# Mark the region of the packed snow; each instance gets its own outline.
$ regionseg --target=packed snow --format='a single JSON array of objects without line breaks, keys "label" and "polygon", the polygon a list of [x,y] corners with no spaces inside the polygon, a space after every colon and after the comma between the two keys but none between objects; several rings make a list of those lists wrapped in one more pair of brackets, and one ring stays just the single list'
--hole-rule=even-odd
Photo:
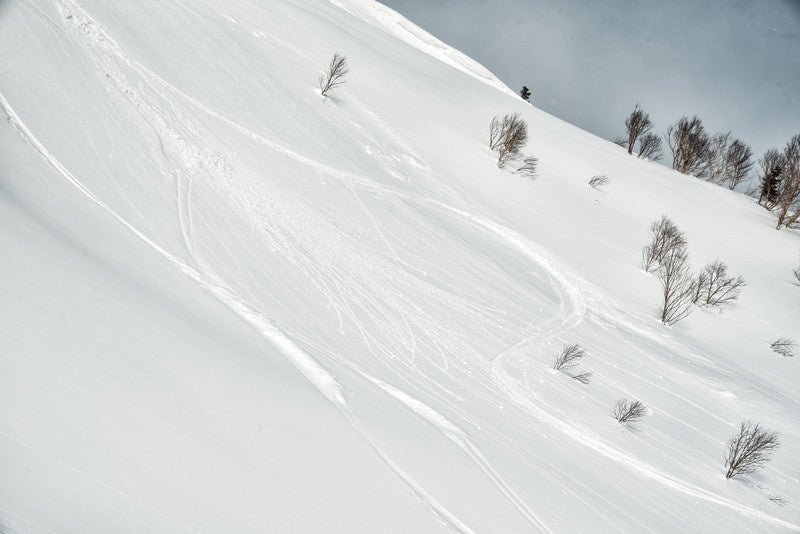
[{"label": "packed snow", "polygon": [[[778,336],[800,340],[800,287],[791,274],[800,262],[800,235],[774,229],[773,216],[742,195],[641,160],[522,101],[487,70],[374,0],[195,0],[112,2],[105,0],[17,0],[0,4],[0,171],[0,392],[0,533],[97,532],[790,532],[800,530],[800,358],[781,357],[769,349]],[[719,257],[748,282],[738,302],[722,310],[699,309],[671,328],[658,321],[659,281],[640,267],[650,223],[665,213],[685,232],[694,269]],[[725,480],[725,442],[746,418],[779,432],[781,443],[769,464],[755,475]],[[535,180],[499,168],[486,140],[491,117],[517,111],[531,127],[527,152],[540,160]],[[587,385],[551,369],[562,346],[575,342],[587,349],[580,370],[593,373]],[[316,80],[337,50],[350,60],[347,83],[322,99]],[[621,397],[643,401],[648,415],[635,425],[618,425],[610,408]],[[598,173],[610,179],[601,190],[586,185]]]}]

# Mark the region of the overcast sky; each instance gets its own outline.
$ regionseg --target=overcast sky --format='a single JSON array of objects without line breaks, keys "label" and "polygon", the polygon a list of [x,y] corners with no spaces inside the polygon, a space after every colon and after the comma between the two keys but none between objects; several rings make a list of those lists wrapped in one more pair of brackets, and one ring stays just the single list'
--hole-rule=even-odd
[{"label": "overcast sky", "polygon": [[482,63],[515,91],[525,84],[532,90],[532,102],[541,109],[608,139],[622,134],[624,118],[637,102],[651,114],[659,134],[682,114],[701,116],[710,131],[729,130],[752,146],[758,155],[770,146],[782,147],[792,135],[800,133],[800,0],[419,0],[381,0],[442,40]]}]

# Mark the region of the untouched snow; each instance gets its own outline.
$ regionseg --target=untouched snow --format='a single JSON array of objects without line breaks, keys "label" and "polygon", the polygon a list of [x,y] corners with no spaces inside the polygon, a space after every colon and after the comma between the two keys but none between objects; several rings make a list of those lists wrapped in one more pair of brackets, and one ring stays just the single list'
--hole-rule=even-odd
[{"label": "untouched snow", "polygon": [[[0,532],[21,532],[787,532],[800,530],[800,358],[780,358],[768,346],[778,336],[800,339],[800,287],[790,273],[800,260],[800,237],[773,229],[772,217],[745,197],[633,158],[611,144],[526,105],[485,69],[372,0],[176,1],[19,0],[0,4],[0,245],[5,254],[0,266]],[[686,233],[694,268],[718,257],[749,282],[735,308],[698,312],[670,329],[657,322],[658,281],[638,267],[650,222],[666,212]],[[724,443],[741,420],[751,418],[780,433],[782,444],[766,469],[751,477],[728,481],[723,476]],[[541,161],[535,181],[498,170],[484,138],[492,115],[516,111],[531,125],[529,151]],[[549,369],[562,344],[577,342],[589,352],[581,367],[594,375],[587,386]],[[353,66],[349,81],[325,100],[314,82],[335,50],[346,54]],[[634,427],[618,426],[609,409],[620,396],[643,400],[650,414]],[[611,178],[602,192],[585,185],[592,174]]]}]

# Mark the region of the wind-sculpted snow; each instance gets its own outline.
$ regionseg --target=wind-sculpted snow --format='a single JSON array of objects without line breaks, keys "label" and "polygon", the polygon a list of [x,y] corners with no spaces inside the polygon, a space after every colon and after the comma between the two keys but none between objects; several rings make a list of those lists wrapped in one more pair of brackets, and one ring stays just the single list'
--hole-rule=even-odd
[{"label": "wind-sculpted snow", "polygon": [[[16,531],[345,531],[350,532],[797,531],[800,521],[791,503],[800,499],[796,453],[800,444],[796,362],[770,357],[766,341],[773,333],[797,337],[795,289],[775,281],[796,258],[797,236],[773,232],[758,209],[739,197],[630,158],[622,151],[523,104],[485,69],[381,5],[368,0],[285,0],[273,2],[109,3],[92,0],[23,1],[1,18],[0,104],[7,121],[0,147],[0,198],[8,208],[1,236],[13,254],[2,288],[10,297],[1,309],[8,328],[0,385],[13,399],[0,413],[0,528]],[[692,256],[721,256],[749,281],[739,306],[722,314],[698,312],[675,329],[656,321],[657,281],[639,270],[639,252],[650,222],[666,210],[687,233]],[[769,469],[750,484],[725,481],[720,467],[724,441],[741,419],[757,417],[784,441]],[[517,109],[531,125],[531,151],[541,162],[534,182],[500,170],[483,144],[490,117]],[[313,86],[318,72],[337,49],[353,66],[347,83],[322,100]],[[553,358],[571,342],[585,346],[589,385],[550,370]],[[609,411],[619,397],[642,399],[650,411],[636,428],[619,426]],[[604,193],[585,188],[586,178],[601,171],[612,178]],[[82,259],[70,259],[52,244],[62,241]],[[35,220],[47,221],[47,237],[38,237]],[[713,201],[718,208],[713,220],[705,208]],[[75,337],[88,328],[99,335]]]}]

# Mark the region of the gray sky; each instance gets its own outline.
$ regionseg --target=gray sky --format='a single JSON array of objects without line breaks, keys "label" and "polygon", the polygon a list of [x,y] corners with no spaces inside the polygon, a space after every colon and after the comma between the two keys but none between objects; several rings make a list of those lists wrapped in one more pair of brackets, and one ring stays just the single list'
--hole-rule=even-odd
[{"label": "gray sky", "polygon": [[513,89],[518,90],[524,82],[530,89],[535,106],[608,139],[623,134],[623,120],[637,102],[649,112],[659,134],[683,114],[700,116],[710,131],[729,130],[753,147],[756,155],[773,146],[782,148],[791,136],[800,133],[800,0],[596,0],[380,0],[436,36],[482,63]]}]

